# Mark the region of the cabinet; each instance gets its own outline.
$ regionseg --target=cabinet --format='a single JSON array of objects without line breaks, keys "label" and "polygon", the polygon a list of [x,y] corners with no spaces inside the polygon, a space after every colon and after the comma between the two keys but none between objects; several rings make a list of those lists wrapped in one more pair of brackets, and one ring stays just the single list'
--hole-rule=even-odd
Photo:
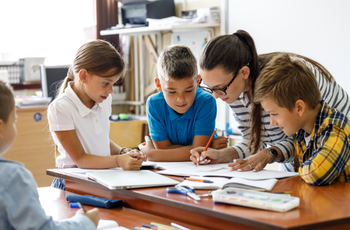
[{"label": "cabinet", "polygon": [[161,32],[181,32],[203,30],[208,30],[210,34],[210,38],[214,36],[214,27],[220,26],[220,23],[192,23],[190,24],[170,25],[154,27],[144,27],[124,29],[108,30],[104,30],[100,31],[100,35],[104,36],[109,35],[114,35],[119,34],[127,36],[134,36],[134,51],[133,55],[134,76],[134,95],[135,101],[120,101],[114,104],[124,104],[135,105],[136,109],[135,111],[136,115],[144,115],[145,113],[144,109],[145,97],[149,95],[144,91],[148,87],[145,83],[150,76],[147,76],[146,71],[147,67],[145,65],[147,58],[144,58],[144,49],[143,38],[145,35],[156,34],[156,48],[158,55],[162,49],[162,36]]},{"label": "cabinet", "polygon": [[55,168],[54,144],[50,134],[47,119],[47,107],[38,107],[36,108],[31,108],[17,109],[17,136],[12,146],[7,153],[2,156],[6,159],[21,162],[33,175],[39,187],[50,186],[53,179],[52,177],[46,175],[46,169]]}]

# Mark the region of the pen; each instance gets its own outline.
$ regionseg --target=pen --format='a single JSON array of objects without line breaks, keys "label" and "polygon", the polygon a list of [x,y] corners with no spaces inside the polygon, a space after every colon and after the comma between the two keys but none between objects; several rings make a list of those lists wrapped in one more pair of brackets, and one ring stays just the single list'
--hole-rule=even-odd
[{"label": "pen", "polygon": [[193,181],[207,183],[213,183],[213,181],[204,179],[192,178],[188,177],[184,177],[185,180]]},{"label": "pen", "polygon": [[84,212],[85,214],[86,212],[86,210],[83,205],[79,202],[77,202],[79,206]]},{"label": "pen", "polygon": [[[207,144],[204,149],[205,152],[207,150],[212,139],[216,131],[216,129],[215,129],[212,134]],[[196,167],[197,166],[198,166],[200,162],[200,160],[198,159]]]}]

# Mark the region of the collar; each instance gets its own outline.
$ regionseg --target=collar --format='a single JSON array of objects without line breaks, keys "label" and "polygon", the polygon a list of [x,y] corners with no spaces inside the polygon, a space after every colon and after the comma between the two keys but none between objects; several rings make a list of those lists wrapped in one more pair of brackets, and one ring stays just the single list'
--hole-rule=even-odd
[{"label": "collar", "polygon": [[239,97],[239,99],[245,107],[249,107],[250,103],[251,104],[249,100],[248,96],[246,92],[242,92]]},{"label": "collar", "polygon": [[[330,108],[323,100],[319,103],[321,103],[321,107],[316,118],[314,128],[311,134],[311,141],[313,141],[316,133],[318,133],[319,128],[327,117]],[[305,132],[303,129],[301,129],[297,132],[296,137],[297,141],[299,142],[303,140],[304,140]]]},{"label": "collar", "polygon": [[80,99],[77,95],[72,88],[73,81],[72,81],[67,84],[67,87],[64,92],[65,92],[66,96],[75,104],[81,117],[85,117],[86,116],[90,113],[92,112],[96,112],[101,106],[99,103],[95,103],[95,104],[92,109],[90,109],[84,105]]},{"label": "collar", "polygon": [[195,103],[195,101],[190,108],[183,114],[177,114],[167,103],[167,107],[169,115],[169,119],[172,121],[177,119],[181,117],[181,118],[186,119],[192,119],[193,117],[193,112],[194,108],[193,108]]}]

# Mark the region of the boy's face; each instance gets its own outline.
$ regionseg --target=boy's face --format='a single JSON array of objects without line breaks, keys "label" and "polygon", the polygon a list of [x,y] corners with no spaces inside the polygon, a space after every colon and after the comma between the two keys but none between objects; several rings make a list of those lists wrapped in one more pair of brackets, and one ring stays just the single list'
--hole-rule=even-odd
[{"label": "boy's face", "polygon": [[11,147],[17,135],[16,123],[17,117],[15,109],[13,109],[9,116],[8,120],[6,123],[2,120],[0,118],[0,155],[6,153],[10,147]]},{"label": "boy's face", "polygon": [[187,78],[180,80],[160,81],[157,77],[155,81],[157,89],[161,92],[163,92],[166,102],[173,110],[179,114],[184,114],[192,105],[195,99],[196,91],[199,80],[199,77],[197,80],[192,78]]},{"label": "boy's face", "polygon": [[288,136],[290,136],[294,134],[299,131],[302,127],[301,120],[296,108],[296,106],[290,111],[286,108],[280,107],[270,98],[261,101],[261,104],[265,111],[269,114],[270,114],[270,124],[274,126],[277,126],[282,129],[283,132]]}]

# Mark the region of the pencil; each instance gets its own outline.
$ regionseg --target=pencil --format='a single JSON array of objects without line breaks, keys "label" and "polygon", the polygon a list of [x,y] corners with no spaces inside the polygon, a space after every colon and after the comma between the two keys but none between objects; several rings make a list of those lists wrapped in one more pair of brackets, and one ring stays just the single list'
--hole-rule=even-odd
[{"label": "pencil", "polygon": [[[209,145],[210,144],[213,137],[216,131],[216,129],[215,129],[212,134],[206,146],[205,145],[204,151],[206,151],[208,149]],[[197,166],[198,166],[200,162],[200,160],[198,159],[196,167]]]},{"label": "pencil", "polygon": [[79,206],[84,212],[85,214],[86,212],[86,210],[83,205],[79,202],[77,202]]},{"label": "pencil", "polygon": [[184,177],[185,180],[194,181],[206,183],[213,183],[213,181],[204,179],[191,178],[189,177]]}]

